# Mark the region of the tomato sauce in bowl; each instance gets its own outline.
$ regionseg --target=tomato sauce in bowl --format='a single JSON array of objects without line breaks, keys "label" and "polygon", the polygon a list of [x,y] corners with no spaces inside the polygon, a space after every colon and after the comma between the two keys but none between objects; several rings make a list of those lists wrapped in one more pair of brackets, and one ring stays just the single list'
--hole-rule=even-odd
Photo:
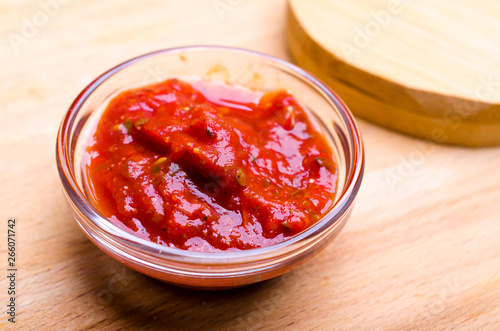
[{"label": "tomato sauce in bowl", "polygon": [[310,259],[337,237],[348,220],[362,181],[365,161],[362,139],[354,118],[342,100],[323,83],[300,68],[281,59],[249,50],[218,46],[186,46],[147,53],[119,64],[96,78],[74,100],[61,122],[56,142],[56,162],[64,194],[77,225],[97,247],[117,261],[141,273],[172,284],[199,289],[225,289],[247,285],[282,275]]},{"label": "tomato sauce in bowl", "polygon": [[268,92],[255,91],[239,86],[201,80],[183,81],[176,79],[169,79],[163,82],[139,87],[121,92],[110,101],[100,119],[94,135],[88,140],[83,163],[91,199],[96,208],[115,225],[127,228],[139,237],[166,246],[201,252],[234,251],[267,246],[283,241],[306,229],[318,221],[332,206],[336,191],[338,169],[330,143],[314,119],[295,97],[283,90]]}]

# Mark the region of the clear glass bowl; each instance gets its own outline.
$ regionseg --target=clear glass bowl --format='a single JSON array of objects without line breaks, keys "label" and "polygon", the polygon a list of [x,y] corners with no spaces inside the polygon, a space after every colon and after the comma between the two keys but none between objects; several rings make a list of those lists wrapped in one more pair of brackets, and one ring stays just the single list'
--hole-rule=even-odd
[{"label": "clear glass bowl", "polygon": [[[56,155],[58,168],[64,191],[77,223],[92,242],[113,258],[131,268],[157,279],[182,286],[209,289],[238,287],[275,277],[293,269],[318,252],[339,234],[348,218],[361,183],[364,166],[364,155],[361,137],[352,115],[345,105],[334,92],[307,72],[285,61],[252,51],[225,47],[207,46],[191,46],[164,50],[137,57],[117,66],[100,76],[84,89],[72,104],[63,120],[58,134]],[[96,124],[107,103],[119,92],[143,84],[164,80],[170,77],[185,78],[200,78],[233,83],[259,90],[285,89],[298,98],[317,119],[326,135],[331,141],[339,168],[337,193],[333,207],[320,221],[292,238],[271,246],[235,252],[201,253],[167,247],[138,238],[132,233],[111,223],[89,202],[82,163],[82,155],[86,141],[95,131]]]}]

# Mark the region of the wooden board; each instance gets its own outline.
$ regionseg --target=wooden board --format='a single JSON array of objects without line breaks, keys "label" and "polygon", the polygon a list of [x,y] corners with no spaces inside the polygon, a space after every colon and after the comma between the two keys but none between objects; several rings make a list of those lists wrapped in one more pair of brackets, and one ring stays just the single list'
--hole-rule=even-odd
[{"label": "wooden board", "polygon": [[[366,147],[367,166],[365,176],[352,217],[339,237],[313,260],[283,277],[234,291],[218,292],[198,292],[172,287],[129,270],[100,251],[80,231],[66,206],[56,169],[54,150],[57,129],[63,116],[73,99],[90,80],[114,65],[137,55],[161,48],[191,44],[210,43],[247,47],[289,60],[285,38],[286,2],[281,0],[229,1],[72,1],[60,6],[58,11],[16,54],[7,37],[11,33],[21,33],[24,19],[31,20],[41,9],[38,0],[0,2],[0,71],[2,75],[0,82],[0,221],[0,306],[0,329],[15,329],[7,320],[7,217],[16,217],[18,265],[17,293],[18,313],[15,330],[118,330],[122,329],[191,330],[500,330],[500,203],[499,148],[471,149],[442,146],[397,134],[358,119]],[[213,5],[228,5],[219,13]]]},{"label": "wooden board", "polygon": [[463,0],[457,1],[360,0],[354,1],[330,0],[289,0],[288,38],[292,55],[297,62],[321,78],[338,91],[356,114],[379,125],[438,142],[468,146],[500,145],[500,36],[497,32],[500,27],[500,4],[496,0],[478,1]]}]

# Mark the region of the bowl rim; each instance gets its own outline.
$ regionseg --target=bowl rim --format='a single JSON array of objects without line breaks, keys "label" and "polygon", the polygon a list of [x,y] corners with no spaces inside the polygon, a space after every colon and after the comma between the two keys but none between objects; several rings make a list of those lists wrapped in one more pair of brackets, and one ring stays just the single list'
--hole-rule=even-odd
[{"label": "bowl rim", "polygon": [[[75,99],[66,113],[59,128],[56,145],[56,162],[60,178],[68,200],[96,226],[108,236],[130,242],[149,254],[169,260],[184,261],[188,259],[192,263],[219,265],[238,262],[258,261],[269,255],[275,256],[289,252],[286,248],[301,242],[305,242],[319,235],[329,228],[333,227],[350,207],[360,187],[364,171],[364,150],[361,135],[353,116],[345,104],[333,90],[314,76],[303,69],[287,61],[257,51],[234,47],[210,45],[195,45],[162,49],[137,56],[119,64],[103,73],[86,86]],[[165,246],[142,239],[110,222],[88,201],[84,193],[78,185],[70,163],[72,156],[69,135],[79,111],[90,95],[103,83],[109,78],[123,69],[145,59],[169,53],[198,52],[201,51],[224,51],[253,56],[270,62],[279,67],[283,67],[299,78],[320,89],[335,106],[344,123],[348,129],[349,137],[354,151],[352,157],[353,168],[346,178],[347,185],[329,211],[318,221],[310,227],[294,236],[283,241],[272,245],[245,250],[226,252],[198,252]]]}]

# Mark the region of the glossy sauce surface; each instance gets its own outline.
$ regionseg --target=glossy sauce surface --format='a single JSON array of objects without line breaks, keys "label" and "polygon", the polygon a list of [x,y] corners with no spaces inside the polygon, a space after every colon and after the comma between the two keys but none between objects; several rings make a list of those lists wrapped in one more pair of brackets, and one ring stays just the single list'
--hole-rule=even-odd
[{"label": "glossy sauce surface", "polygon": [[300,232],[318,221],[332,205],[336,187],[337,169],[329,143],[294,97],[284,91],[266,93],[251,91],[242,87],[205,81],[184,82],[176,79],[171,80],[122,92],[109,103],[100,120],[94,135],[88,142],[84,165],[92,199],[98,210],[113,223],[128,228],[138,236],[162,245],[205,252],[249,249],[278,243]]}]

